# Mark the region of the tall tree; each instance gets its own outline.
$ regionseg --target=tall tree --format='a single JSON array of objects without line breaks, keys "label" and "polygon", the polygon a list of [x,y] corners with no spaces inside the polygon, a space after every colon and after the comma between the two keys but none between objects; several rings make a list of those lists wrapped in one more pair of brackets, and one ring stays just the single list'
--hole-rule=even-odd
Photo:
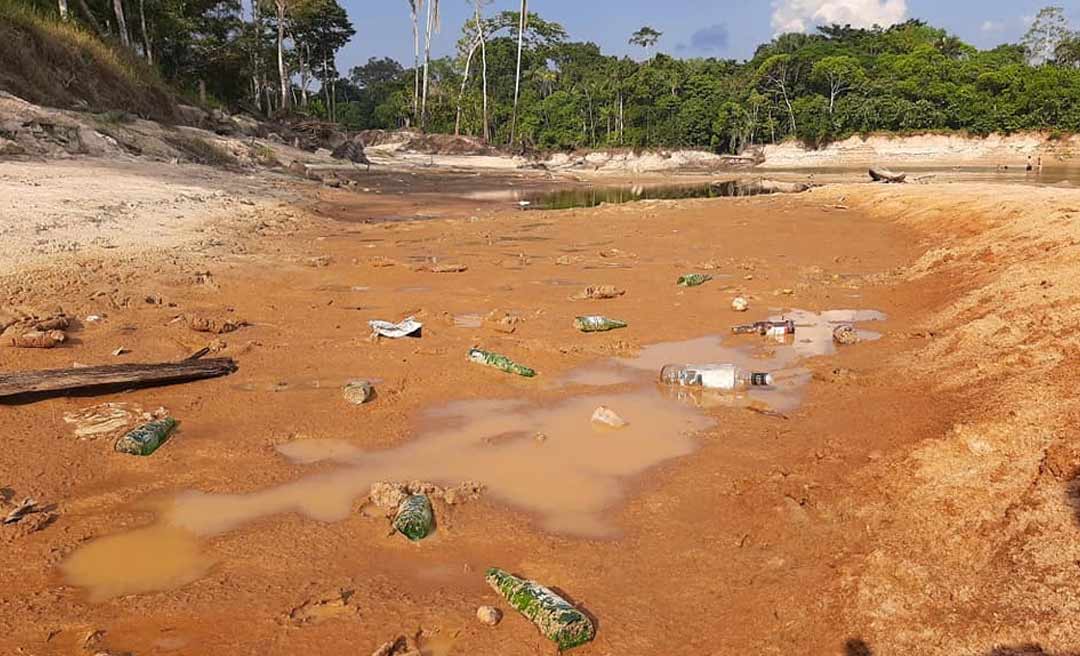
[{"label": "tall tree", "polygon": [[93,29],[101,36],[107,36],[107,34],[93,12],[90,8],[85,0],[77,0],[81,12]]},{"label": "tall tree", "polygon": [[1047,6],[1039,11],[1021,42],[1025,48],[1030,62],[1036,65],[1044,63],[1054,58],[1055,50],[1059,44],[1070,36],[1069,26],[1062,6]]},{"label": "tall tree", "polygon": [[856,58],[846,55],[824,57],[814,64],[811,73],[813,79],[824,86],[828,94],[830,116],[834,113],[836,99],[843,93],[851,90],[853,86],[861,83],[865,78],[865,73]]},{"label": "tall tree", "polygon": [[423,0],[407,0],[410,10],[412,29],[414,44],[414,83],[413,106],[413,118],[418,125],[420,121],[419,113],[420,93],[420,58],[419,21],[419,14],[423,8]]},{"label": "tall tree", "polygon": [[61,20],[66,21],[69,19],[68,5],[67,0],[58,0],[59,10]]},{"label": "tall tree", "polygon": [[483,109],[482,114],[483,130],[483,134],[485,141],[490,141],[490,134],[488,104],[488,76],[485,29],[481,14],[481,10],[482,4],[487,0],[474,0],[474,8],[476,27],[481,50],[482,70],[482,91]]},{"label": "tall tree", "polygon": [[521,0],[521,5],[519,17],[516,72],[515,75],[515,89],[511,124],[510,145],[515,144],[516,135],[520,89],[522,54],[522,50],[525,32],[528,23],[527,0]]},{"label": "tall tree", "polygon": [[[251,53],[251,74],[252,98],[256,109],[262,109],[262,97],[264,85],[262,74],[262,45],[264,34],[262,17],[260,11],[260,0],[251,0],[251,9],[252,15],[250,49]],[[266,110],[269,114],[269,105]]]},{"label": "tall tree", "polygon": [[153,64],[153,57],[151,45],[151,41],[147,27],[145,11],[145,0],[139,0],[139,4],[141,31],[143,39],[143,43],[144,55],[148,63]]},{"label": "tall tree", "polygon": [[439,0],[427,0],[428,4],[425,31],[425,48],[422,92],[420,114],[420,126],[422,130],[426,126],[427,110],[427,102],[429,83],[430,55],[433,33],[437,34],[440,30],[439,11]]},{"label": "tall tree", "polygon": [[798,78],[798,67],[791,54],[778,54],[770,57],[761,64],[757,71],[758,78],[768,88],[779,95],[785,106],[789,117],[792,135],[797,133],[796,119],[792,104],[793,87]]},{"label": "tall tree", "polygon": [[648,58],[650,49],[656,45],[663,34],[650,26],[644,26],[634,32],[628,42],[632,45],[636,45],[642,47],[646,52]]},{"label": "tall tree", "polygon": [[288,69],[286,64],[284,42],[285,42],[286,20],[290,0],[273,0],[276,13],[277,25],[277,54],[280,89],[280,109],[286,112],[290,105],[290,86]]},{"label": "tall tree", "polygon": [[122,0],[113,0],[113,6],[114,12],[117,22],[119,37],[121,42],[124,47],[130,47],[130,40],[126,22],[123,4]]}]

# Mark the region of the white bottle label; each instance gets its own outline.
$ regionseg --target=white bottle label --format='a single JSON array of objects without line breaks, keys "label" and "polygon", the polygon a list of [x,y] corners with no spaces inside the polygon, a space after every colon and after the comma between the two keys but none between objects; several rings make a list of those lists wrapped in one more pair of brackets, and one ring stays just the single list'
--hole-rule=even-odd
[{"label": "white bottle label", "polygon": [[732,390],[736,388],[736,375],[734,367],[720,367],[716,368],[702,369],[697,370],[700,377],[702,387],[714,389]]}]

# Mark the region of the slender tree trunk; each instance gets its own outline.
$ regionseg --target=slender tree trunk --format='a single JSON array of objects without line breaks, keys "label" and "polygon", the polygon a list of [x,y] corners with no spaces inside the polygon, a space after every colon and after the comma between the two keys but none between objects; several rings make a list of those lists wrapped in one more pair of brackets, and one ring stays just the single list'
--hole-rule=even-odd
[{"label": "slender tree trunk", "polygon": [[515,143],[516,137],[516,127],[520,89],[520,85],[522,54],[524,33],[527,25],[527,0],[521,0],[521,10],[519,18],[519,27],[515,83],[515,87],[510,140],[511,147]]},{"label": "slender tree trunk", "polygon": [[[139,0],[140,21],[143,40],[143,44],[145,57],[148,63],[153,65],[153,57],[152,53],[151,42],[147,28],[145,14],[145,0]],[[61,2],[66,2],[66,0],[61,0]]]},{"label": "slender tree trunk", "polygon": [[426,128],[426,106],[428,93],[429,79],[430,55],[432,36],[434,25],[438,20],[438,4],[439,0],[428,0],[426,27],[425,50],[423,72],[423,79],[421,103],[420,118],[420,125],[421,129]]},{"label": "slender tree trunk", "polygon": [[418,126],[420,122],[419,115],[420,91],[420,52],[419,29],[419,12],[423,7],[423,0],[410,0],[411,16],[414,45],[414,82],[413,117]]},{"label": "slender tree trunk", "polygon": [[289,81],[287,68],[284,53],[285,26],[286,0],[276,0],[277,24],[277,43],[278,69],[280,81],[281,102],[280,109],[287,110],[289,106]]},{"label": "slender tree trunk", "polygon": [[327,115],[330,116],[331,101],[329,85],[327,81],[328,75],[326,60],[324,57],[323,64],[323,82],[322,89],[326,104]]},{"label": "slender tree trunk", "polygon": [[786,85],[781,87],[781,89],[785,104],[787,108],[791,124],[792,132],[793,137],[797,132],[797,127],[792,105],[786,92]]},{"label": "slender tree trunk", "polygon": [[487,69],[486,46],[486,38],[480,12],[480,0],[475,0],[476,20],[478,37],[480,42],[482,65],[482,85],[483,107],[483,134],[486,142],[490,141],[489,113],[488,108],[488,84]]},{"label": "slender tree trunk", "polygon": [[77,0],[79,4],[79,8],[84,16],[93,28],[99,35],[104,36],[107,34],[87,4],[86,0]]},{"label": "slender tree trunk", "polygon": [[113,0],[113,7],[117,22],[118,31],[121,43],[125,48],[130,48],[130,40],[122,0]]},{"label": "slender tree trunk", "polygon": [[259,0],[251,0],[253,37],[252,42],[252,84],[253,100],[256,108],[261,111],[262,109],[261,57],[260,55],[263,35],[262,26],[262,21],[259,9]]},{"label": "slender tree trunk", "polygon": [[59,11],[61,19],[65,21],[69,20],[68,5],[67,0],[58,0]]},{"label": "slender tree trunk", "polygon": [[454,136],[460,136],[460,130],[463,98],[469,77],[471,65],[471,61],[479,45],[478,41],[471,46],[468,54],[465,68],[458,99],[457,104]]},{"label": "slender tree trunk", "polygon": [[[310,49],[305,47],[296,47],[297,57],[297,62],[299,66],[301,98],[301,105],[306,108],[309,102],[308,91],[308,86],[310,82],[310,77],[309,73],[310,67]],[[298,43],[295,35],[290,32],[289,37],[295,45]],[[307,56],[305,56],[305,48],[307,51]]]},{"label": "slender tree trunk", "polygon": [[205,80],[200,78],[198,81],[198,89],[200,104],[205,107],[207,103],[207,98],[206,85]]}]

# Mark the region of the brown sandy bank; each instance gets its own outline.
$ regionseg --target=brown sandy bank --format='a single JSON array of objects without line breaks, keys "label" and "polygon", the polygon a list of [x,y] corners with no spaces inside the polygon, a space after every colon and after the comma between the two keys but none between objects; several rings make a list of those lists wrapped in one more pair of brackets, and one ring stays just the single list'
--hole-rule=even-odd
[{"label": "brown sandy bank", "polygon": [[[56,504],[54,518],[3,527],[0,647],[14,653],[79,653],[89,634],[90,649],[117,653],[366,654],[398,634],[415,635],[428,654],[552,654],[552,647],[512,610],[495,630],[475,622],[476,606],[501,603],[481,581],[483,568],[497,564],[563,590],[599,620],[598,638],[580,654],[737,653],[989,654],[1004,645],[1039,644],[1050,654],[1076,647],[1077,525],[1073,477],[1080,464],[1074,442],[1080,192],[959,183],[902,187],[835,186],[797,196],[638,203],[554,212],[473,212],[457,198],[399,196],[403,215],[422,211],[433,220],[366,223],[371,202],[361,193],[312,188],[281,228],[229,232],[240,248],[144,263],[134,245],[57,260],[52,269],[22,272],[0,297],[5,308],[58,304],[75,317],[105,316],[78,328],[69,343],[54,351],[1,350],[5,371],[111,361],[118,345],[132,361],[179,358],[208,343],[241,363],[237,375],[190,385],[0,406],[0,431],[7,437],[0,486]],[[758,341],[728,336],[730,324],[794,310],[879,309],[881,339],[794,363],[808,374],[786,419],[748,411],[743,404],[684,405],[635,378],[595,387],[574,380],[603,381],[611,357],[636,358],[665,342],[664,357],[741,353],[771,363]],[[440,526],[432,539],[407,545],[359,495],[339,494],[369,454],[454,439],[461,428],[461,451],[479,458],[528,446],[544,479],[529,478],[530,452],[511,462],[528,495],[493,474],[479,500],[435,507]],[[142,460],[113,453],[107,440],[76,440],[64,415],[106,401],[166,408],[182,421],[180,432],[156,454]],[[162,554],[140,571],[120,553],[107,554],[100,568],[155,585],[100,595],[65,578],[63,564],[96,540],[151,526],[167,528],[145,544]],[[602,397],[651,430],[621,437],[591,430],[585,410]],[[474,344],[505,353],[540,370],[537,379],[520,379],[467,363],[463,353]],[[426,323],[420,340],[369,342],[366,320],[411,315]],[[192,314],[242,318],[251,325],[221,336],[194,332],[175,317]],[[628,320],[630,328],[597,336],[575,332],[572,317],[588,311]],[[345,404],[339,386],[359,377],[375,379],[379,397],[364,407]],[[603,302],[570,301],[580,288],[613,284],[627,293]],[[474,319],[497,309],[521,318],[511,334]],[[698,269],[716,277],[700,288],[678,289],[675,278]],[[751,312],[735,315],[728,305],[736,293],[750,296]],[[168,523],[178,507],[195,536],[178,534]],[[448,450],[446,468],[485,477]],[[543,450],[570,447],[563,472]],[[439,262],[467,265],[460,274],[425,271]],[[330,458],[306,464],[282,457],[284,451]],[[645,466],[605,469],[646,452]],[[425,478],[433,458],[420,446]],[[176,565],[177,579],[153,579]],[[698,340],[721,336],[722,348]],[[392,213],[389,194],[378,211]]]}]

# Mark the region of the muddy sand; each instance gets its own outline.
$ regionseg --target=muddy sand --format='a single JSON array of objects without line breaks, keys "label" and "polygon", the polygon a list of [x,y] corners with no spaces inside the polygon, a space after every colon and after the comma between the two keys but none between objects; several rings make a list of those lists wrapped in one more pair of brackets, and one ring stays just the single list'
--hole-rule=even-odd
[{"label": "muddy sand", "polygon": [[[368,654],[402,634],[425,654],[552,654],[556,648],[483,583],[484,569],[495,565],[558,589],[597,621],[597,639],[575,653],[1064,654],[1080,646],[1077,407],[1080,192],[995,185],[831,186],[792,196],[647,202],[550,212],[519,212],[440,193],[440,181],[417,175],[397,195],[281,183],[280,194],[227,189],[207,217],[168,246],[118,238],[113,248],[79,248],[9,268],[0,288],[3,310],[46,313],[58,305],[76,319],[67,342],[52,350],[0,349],[3,371],[184,358],[203,347],[238,360],[238,373],[210,381],[116,393],[22,400],[0,407],[0,487],[8,504],[32,495],[46,510],[1,528],[0,652],[18,654]],[[776,388],[744,395],[673,393],[655,385],[656,371],[669,361],[730,361],[777,374]],[[77,434],[80,413],[106,402],[123,419],[162,408],[181,421],[178,432],[150,458],[114,453],[111,432]],[[417,544],[393,533],[372,483],[422,481],[435,486],[436,532]],[[793,343],[730,335],[730,325],[784,314],[799,324]],[[367,321],[412,316],[425,324],[420,338],[371,341]],[[504,354],[540,372],[529,380],[465,361],[473,345]],[[577,332],[573,317],[593,313],[626,320],[630,327],[598,335]],[[341,386],[356,378],[374,382],[376,398],[359,407],[344,400]],[[603,404],[630,422],[622,430],[597,429],[588,418]],[[833,347],[831,326],[854,320],[862,333],[858,345]],[[243,325],[224,335],[193,331],[191,316]],[[570,300],[587,286],[613,285],[626,293],[607,300]],[[501,607],[506,618],[494,629],[475,620],[479,605]],[[694,270],[714,277],[700,288],[676,287],[677,276]],[[49,203],[28,184],[22,192],[27,208]],[[13,205],[5,209],[5,230],[24,218]],[[751,301],[745,314],[730,310],[737,294]],[[153,216],[152,208],[132,208],[132,221]]]}]

